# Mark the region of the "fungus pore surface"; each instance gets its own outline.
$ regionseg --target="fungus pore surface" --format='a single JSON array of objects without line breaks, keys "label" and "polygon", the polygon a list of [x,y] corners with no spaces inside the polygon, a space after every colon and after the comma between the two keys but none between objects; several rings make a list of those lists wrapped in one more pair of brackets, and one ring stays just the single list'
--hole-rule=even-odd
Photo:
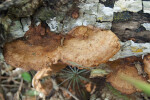
[{"label": "fungus pore surface", "polygon": [[143,64],[144,62],[144,69],[147,74],[148,74],[150,80],[150,54],[144,57],[144,59]]}]

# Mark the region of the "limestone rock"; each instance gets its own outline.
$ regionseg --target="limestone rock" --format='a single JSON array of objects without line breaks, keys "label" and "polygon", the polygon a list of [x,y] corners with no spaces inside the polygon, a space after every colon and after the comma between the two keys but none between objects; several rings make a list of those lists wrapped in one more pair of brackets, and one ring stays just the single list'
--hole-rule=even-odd
[{"label": "limestone rock", "polygon": [[150,1],[143,1],[143,9],[144,13],[149,13],[150,15]]},{"label": "limestone rock", "polygon": [[150,31],[150,23],[143,23],[142,26],[145,27],[146,30]]},{"label": "limestone rock", "polygon": [[126,11],[137,12],[142,10],[142,0],[119,0],[115,2],[114,6],[113,10],[114,8],[114,12],[121,12]]}]

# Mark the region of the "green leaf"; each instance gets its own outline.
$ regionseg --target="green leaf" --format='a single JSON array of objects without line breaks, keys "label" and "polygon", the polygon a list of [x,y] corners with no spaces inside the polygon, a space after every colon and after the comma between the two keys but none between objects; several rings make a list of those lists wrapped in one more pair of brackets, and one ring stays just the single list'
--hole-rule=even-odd
[{"label": "green leaf", "polygon": [[31,80],[31,75],[27,72],[23,72],[25,73],[21,73],[23,74],[21,75],[24,80],[28,82],[31,82],[32,78]]},{"label": "green leaf", "polygon": [[25,94],[29,96],[35,96],[39,95],[39,92],[38,92],[34,90],[28,90]]},{"label": "green leaf", "polygon": [[92,69],[91,71],[90,78],[99,77],[103,77],[103,76],[108,74],[108,72],[102,69]]},{"label": "green leaf", "polygon": [[121,73],[120,78],[124,80],[125,80],[133,85],[137,88],[142,90],[143,92],[149,96],[150,96],[150,84],[147,83],[143,81],[135,79],[135,78],[125,75],[122,75]]}]

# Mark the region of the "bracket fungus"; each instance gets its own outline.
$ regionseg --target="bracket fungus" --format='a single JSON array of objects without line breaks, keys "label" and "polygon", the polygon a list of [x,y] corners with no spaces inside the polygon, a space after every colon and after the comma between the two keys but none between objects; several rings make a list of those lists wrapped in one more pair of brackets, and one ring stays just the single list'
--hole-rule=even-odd
[{"label": "bracket fungus", "polygon": [[61,59],[62,61],[68,64],[71,64],[68,62],[74,62],[80,65],[85,67],[89,67],[96,66],[102,63],[104,63],[106,62],[120,50],[120,44],[118,40],[119,40],[117,36],[112,32],[109,30],[101,30],[101,29],[90,26],[79,26],[81,27],[76,27],[69,32],[68,34],[74,37],[75,38],[70,38],[65,40],[63,46],[63,50],[60,52],[62,52]]},{"label": "bracket fungus", "polygon": [[[119,63],[120,64],[113,64],[118,67],[117,68],[114,72],[110,73],[107,77],[107,82],[110,82],[112,86],[121,92],[127,94],[131,94],[138,91],[141,91],[133,86],[133,85],[122,79],[121,78],[120,76],[123,74],[123,75],[127,75],[134,78],[138,80],[145,81],[146,81],[146,79],[140,75],[139,75],[137,70],[134,65],[132,65],[128,63],[121,64]],[[131,62],[132,64],[132,61]]]},{"label": "bracket fungus", "polygon": [[29,31],[27,31],[24,37],[25,39],[23,40],[19,39],[12,42],[8,43],[4,46],[4,56],[7,63],[15,67],[20,67],[27,70],[32,70],[32,69],[36,70],[40,70],[44,68],[47,68],[53,64],[57,63],[57,62],[59,59],[60,53],[59,48],[61,36],[53,33],[48,29],[43,28],[41,25],[36,26],[38,27],[30,27]]},{"label": "bracket fungus", "polygon": [[143,64],[144,62],[144,70],[148,75],[150,80],[150,54],[144,57],[144,59]]},{"label": "bracket fungus", "polygon": [[102,63],[106,62],[119,51],[120,47],[119,39],[118,38],[114,33],[109,30],[102,30],[98,28],[96,28],[92,26],[80,26],[76,27],[69,32],[68,35],[64,36],[60,35],[57,35],[53,33],[48,29],[44,28],[40,25],[35,27],[30,27],[29,31],[26,32],[25,37],[24,35],[25,40],[23,40],[19,39],[12,42],[8,43],[4,46],[4,56],[7,63],[15,67],[20,67],[25,69],[28,70],[34,69],[35,70],[41,70],[41,69],[50,67],[53,64],[57,64],[59,60],[60,61],[67,64],[71,65],[73,65],[68,62],[73,62],[85,67],[89,67],[96,66]]}]

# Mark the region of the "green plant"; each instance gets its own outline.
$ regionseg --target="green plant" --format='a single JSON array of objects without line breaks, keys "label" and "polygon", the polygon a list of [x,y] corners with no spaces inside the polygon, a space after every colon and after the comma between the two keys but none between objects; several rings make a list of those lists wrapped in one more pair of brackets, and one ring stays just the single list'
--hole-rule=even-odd
[{"label": "green plant", "polygon": [[63,82],[60,83],[59,86],[65,83],[67,83],[67,87],[68,91],[70,88],[74,91],[75,91],[76,94],[80,93],[81,96],[85,96],[86,94],[84,90],[85,90],[84,87],[84,83],[87,82],[91,82],[87,79],[89,78],[84,77],[91,71],[89,71],[85,69],[78,69],[77,67],[73,67],[69,66],[67,68],[63,69],[61,73],[59,73],[59,77],[63,79]]},{"label": "green plant", "polygon": [[131,100],[125,95],[124,95],[120,92],[111,86],[112,85],[107,84],[106,85],[111,92],[116,96],[123,99],[124,100]]},{"label": "green plant", "polygon": [[120,77],[121,79],[125,80],[133,85],[137,88],[141,90],[146,94],[149,96],[150,96],[150,84],[149,84],[144,81],[138,80],[134,78],[127,75],[121,74]]},{"label": "green plant", "polygon": [[32,96],[38,96],[39,94],[40,93],[35,90],[29,90],[27,91],[26,91],[25,95]]},{"label": "green plant", "polygon": [[68,82],[68,84],[69,84],[67,88],[69,89],[71,86],[71,84],[74,89],[75,87],[76,86],[80,87],[78,86],[82,84],[81,80],[82,81],[90,82],[89,81],[87,78],[83,77],[85,74],[89,72],[90,71],[88,71],[85,69],[83,69],[81,70],[76,67],[73,67],[69,66],[69,67],[62,70],[62,73],[59,74],[60,77],[64,79],[64,81],[63,82],[58,85],[60,85],[66,82]]},{"label": "green plant", "polygon": [[31,75],[27,72],[22,73],[21,75],[23,79],[24,80],[28,82],[31,82],[32,80]]}]

